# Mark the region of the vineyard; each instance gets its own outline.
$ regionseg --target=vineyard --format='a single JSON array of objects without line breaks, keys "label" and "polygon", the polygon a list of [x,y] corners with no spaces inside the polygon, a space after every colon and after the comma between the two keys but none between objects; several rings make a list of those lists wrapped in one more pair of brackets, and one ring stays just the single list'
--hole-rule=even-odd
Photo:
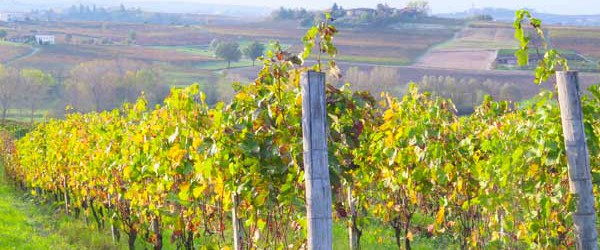
[{"label": "vineyard", "polygon": [[[319,35],[318,49],[333,56],[336,49],[330,44],[335,28],[312,29],[304,40],[308,52],[298,58],[276,48],[264,60],[264,66],[253,84],[235,84],[236,94],[231,102],[208,106],[198,85],[173,90],[161,106],[149,107],[143,95],[135,102],[113,111],[68,114],[66,119],[43,122],[22,138],[14,139],[7,133],[2,134],[0,148],[5,172],[16,185],[30,192],[40,200],[61,204],[66,214],[88,218],[101,229],[110,230],[115,240],[125,236],[132,250],[138,243],[159,250],[169,242],[179,249],[230,249],[235,239],[245,249],[303,249],[307,245],[305,186],[303,159],[301,74],[309,70],[298,62],[307,57]],[[359,248],[361,236],[373,223],[394,233],[397,247],[409,249],[414,238],[450,239],[447,247],[467,249],[557,249],[572,248],[576,242],[571,215],[577,198],[569,192],[568,170],[559,109],[554,92],[544,91],[527,104],[497,102],[488,97],[469,116],[458,116],[451,100],[442,99],[420,91],[415,84],[402,99],[385,95],[374,97],[366,92],[352,92],[348,85],[337,87],[328,84],[326,91],[329,167],[335,221],[347,227],[353,246]],[[594,182],[600,181],[600,85],[589,89],[582,101]],[[428,224],[415,223],[416,218],[425,218]],[[335,74],[335,64],[330,60],[330,68]]]}]

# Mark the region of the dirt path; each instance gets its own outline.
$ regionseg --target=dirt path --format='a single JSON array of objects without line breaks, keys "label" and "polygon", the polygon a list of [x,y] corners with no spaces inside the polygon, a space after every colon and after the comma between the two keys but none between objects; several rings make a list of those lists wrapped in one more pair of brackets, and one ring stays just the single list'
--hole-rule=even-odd
[{"label": "dirt path", "polygon": [[25,54],[23,54],[3,62],[5,65],[9,65],[14,62],[28,58],[37,54],[41,49],[37,47],[31,47],[32,49],[31,51]]}]

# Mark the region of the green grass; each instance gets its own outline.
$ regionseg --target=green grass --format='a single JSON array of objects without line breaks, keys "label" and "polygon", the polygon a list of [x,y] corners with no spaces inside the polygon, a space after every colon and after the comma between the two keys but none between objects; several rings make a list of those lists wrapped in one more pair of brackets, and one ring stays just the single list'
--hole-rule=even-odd
[{"label": "green grass", "polygon": [[[187,53],[195,55],[199,55],[212,57],[214,53],[213,51],[199,47],[189,47],[191,46],[183,47],[166,47],[158,47],[157,48],[174,50],[180,52]],[[200,69],[207,70],[220,70],[227,69],[227,62],[223,60],[212,60],[210,61],[201,62],[195,65]],[[231,62],[231,68],[248,67],[252,66],[252,61],[244,58],[237,62]]]},{"label": "green grass", "polygon": [[[384,65],[405,66],[410,64],[413,62],[407,58],[398,58],[378,57],[356,56],[349,56],[339,55],[335,57],[337,61],[344,62],[366,63],[371,64]],[[327,56],[322,57],[327,59]]]},{"label": "green grass", "polygon": [[211,57],[215,54],[210,49],[209,51],[208,46],[200,45],[198,46],[155,46],[151,48],[154,48],[168,50],[174,50],[178,52],[186,53],[196,55],[206,56]]},{"label": "green grass", "polygon": [[60,214],[54,213],[52,207],[44,205],[38,206],[28,199],[28,195],[15,190],[5,181],[3,167],[0,166],[0,249],[76,249],[120,249],[113,245],[109,236],[101,233],[86,226],[83,222]]},{"label": "green grass", "polygon": [[[25,122],[29,123],[31,120],[31,110],[27,109],[9,109],[7,113],[7,119],[9,119],[20,122]],[[41,122],[46,120],[50,118],[50,114],[48,113],[52,112],[48,109],[39,109],[34,112],[34,122]]]},{"label": "green grass", "polygon": [[[155,46],[151,48],[155,48],[169,50],[174,50],[178,52],[186,53],[194,55],[198,55],[202,56],[213,57],[214,55],[214,51],[209,49],[209,45],[190,45],[186,46]],[[237,42],[241,51],[255,41],[249,40],[242,40]],[[271,44],[265,44],[265,52],[273,49],[273,45],[272,47]],[[287,44],[280,44],[283,50],[291,46]]]},{"label": "green grass", "polygon": [[[388,225],[384,225],[377,221],[374,220],[369,222],[369,224],[361,229],[362,233],[360,244],[362,249],[366,250],[397,249],[393,227]],[[459,247],[455,246],[449,238],[445,237],[433,237],[429,238],[415,233],[415,235],[411,244],[412,249],[422,250],[437,249],[458,249]],[[334,223],[333,228],[333,241],[334,249],[349,249],[348,230],[343,223],[344,222],[339,221]],[[426,216],[415,214],[411,225],[418,227],[425,228],[430,224],[434,223],[433,218]]]},{"label": "green grass", "polygon": [[[191,45],[189,46],[154,46],[153,48],[168,50],[173,50],[178,52],[209,57],[214,57],[214,51],[210,50],[207,45]],[[210,60],[212,61],[201,62],[196,65],[199,69],[206,70],[212,70],[214,71],[226,69],[228,65],[226,61],[222,60]],[[248,59],[244,58],[239,61],[231,63],[231,68],[252,67],[252,61]],[[242,40],[238,42],[240,50],[246,47],[254,41],[251,40]],[[265,52],[273,49],[273,45],[272,47],[271,44],[265,44]],[[288,44],[280,44],[283,50],[291,46]],[[257,60],[256,64],[260,63]]]},{"label": "green grass", "polygon": [[17,47],[31,47],[28,45],[20,43],[16,43],[3,40],[0,40],[0,45],[3,45]]},{"label": "green grass", "polygon": [[[197,64],[197,67],[201,69],[208,70],[214,70],[212,71],[227,69],[229,64],[225,61],[211,61],[209,62],[204,62]],[[237,62],[231,62],[231,68],[235,68],[250,67],[252,66],[252,61],[247,59],[243,59]],[[259,65],[259,62],[257,62],[256,65]]]}]

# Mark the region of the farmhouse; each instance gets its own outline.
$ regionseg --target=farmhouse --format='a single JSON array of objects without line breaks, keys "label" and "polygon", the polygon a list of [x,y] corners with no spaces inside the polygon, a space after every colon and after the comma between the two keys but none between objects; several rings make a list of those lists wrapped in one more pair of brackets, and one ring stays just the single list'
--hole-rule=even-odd
[{"label": "farmhouse", "polygon": [[350,9],[346,11],[347,16],[352,17],[359,17],[365,14],[368,15],[373,15],[377,12],[376,11],[375,9],[365,8],[357,8],[355,9]]},{"label": "farmhouse", "polygon": [[35,42],[40,45],[51,45],[55,44],[55,36],[53,35],[35,35]]}]

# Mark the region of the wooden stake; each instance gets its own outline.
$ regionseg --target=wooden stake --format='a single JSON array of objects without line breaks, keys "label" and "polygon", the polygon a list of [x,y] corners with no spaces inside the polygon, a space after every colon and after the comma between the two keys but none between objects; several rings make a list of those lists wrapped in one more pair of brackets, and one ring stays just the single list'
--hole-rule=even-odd
[{"label": "wooden stake", "polygon": [[238,208],[239,203],[237,194],[232,194],[232,198],[233,202],[232,206],[232,221],[233,225],[234,243],[234,249],[237,250],[243,250],[244,248],[244,236],[243,232],[242,223],[239,219],[237,214],[238,212],[237,208]]},{"label": "wooden stake", "polygon": [[575,228],[576,245],[578,250],[598,250],[595,206],[592,186],[589,153],[586,142],[584,128],[582,107],[581,106],[581,95],[579,87],[578,73],[571,71],[556,72],[557,82],[558,94],[564,137],[566,150],[568,161],[570,192],[576,196],[576,210],[572,216]]},{"label": "wooden stake", "polygon": [[308,249],[312,250],[315,249],[332,249],[332,204],[330,180],[329,176],[327,144],[327,118],[325,84],[326,77],[324,73],[320,72],[309,71],[302,74],[301,81],[303,104],[302,120],[305,175],[308,229]]}]

